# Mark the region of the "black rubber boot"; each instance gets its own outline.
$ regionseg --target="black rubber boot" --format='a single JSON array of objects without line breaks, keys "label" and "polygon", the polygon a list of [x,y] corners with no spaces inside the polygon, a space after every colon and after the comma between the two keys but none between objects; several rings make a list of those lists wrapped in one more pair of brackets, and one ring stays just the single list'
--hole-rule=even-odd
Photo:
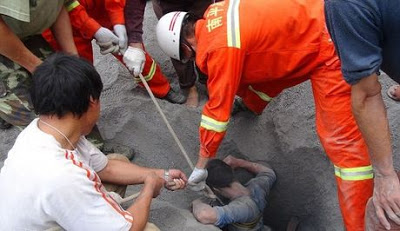
[{"label": "black rubber boot", "polygon": [[242,99],[243,98],[237,97],[236,96],[234,101],[232,110],[231,115],[232,116],[236,115],[237,113],[246,111],[250,112],[254,114],[251,110],[250,111],[244,103]]},{"label": "black rubber boot", "polygon": [[177,92],[175,91],[171,88],[167,95],[162,99],[164,99],[172,103],[177,104],[182,104],[186,102],[186,98],[181,92]]}]

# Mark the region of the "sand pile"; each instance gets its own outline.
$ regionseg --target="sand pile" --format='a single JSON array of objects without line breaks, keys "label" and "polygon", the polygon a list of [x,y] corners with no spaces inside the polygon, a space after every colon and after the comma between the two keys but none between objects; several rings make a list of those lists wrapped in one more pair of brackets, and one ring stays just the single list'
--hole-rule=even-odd
[{"label": "sand pile", "polygon": [[[296,215],[301,221],[299,230],[344,230],[337,201],[333,166],[323,152],[315,131],[314,118],[314,107],[310,83],[306,82],[292,89],[285,91],[271,102],[264,114],[258,117],[245,113],[240,113],[232,118],[226,137],[218,155],[223,157],[229,154],[270,163],[277,173],[278,180],[271,193],[270,204],[265,213],[265,222],[276,230],[284,230],[290,218]],[[191,171],[156,109],[144,89],[137,87],[128,72],[111,56],[101,56],[97,54],[95,65],[102,77],[105,87],[101,98],[102,109],[98,126],[108,146],[129,146],[137,152],[133,162],[141,165],[162,168],[179,168],[189,175]],[[214,230],[214,226],[204,226],[197,223],[190,212],[190,202],[199,196],[189,190],[178,192],[169,192],[165,190],[152,204],[150,219],[163,230],[169,231],[182,230]],[[160,104],[171,124],[194,163],[199,149],[198,128],[202,108],[193,109],[159,100]],[[161,52],[153,35],[156,19],[150,5],[147,9],[144,38],[147,50],[161,65],[164,73],[171,79],[173,87],[177,87],[176,76],[169,60]],[[388,115],[392,126],[395,153],[399,152],[398,144],[399,118],[400,105],[384,96],[388,109]],[[0,168],[19,131],[17,128],[0,132]],[[382,82],[384,92],[392,82],[383,76]],[[206,100],[205,87],[200,85],[202,106]],[[128,194],[138,190],[138,187],[128,187]],[[399,167],[399,155],[394,156],[396,167]]]}]

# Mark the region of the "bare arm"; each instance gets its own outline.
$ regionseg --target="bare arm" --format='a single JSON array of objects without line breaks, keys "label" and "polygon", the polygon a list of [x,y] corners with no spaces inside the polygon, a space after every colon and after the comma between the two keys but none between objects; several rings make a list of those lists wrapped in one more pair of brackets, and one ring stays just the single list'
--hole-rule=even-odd
[{"label": "bare arm", "polygon": [[230,155],[228,155],[223,161],[229,165],[233,168],[237,168],[239,167],[244,168],[249,171],[253,173],[257,174],[261,172],[265,172],[271,170],[273,170],[272,169],[268,167],[261,164],[252,162],[234,157]]},{"label": "bare arm", "polygon": [[69,18],[68,13],[64,7],[63,7],[59,14],[57,19],[53,25],[52,24],[51,30],[56,40],[63,51],[69,54],[77,55],[78,53],[73,38],[71,24]]},{"label": "bare arm", "polygon": [[145,180],[144,185],[138,197],[135,201],[133,205],[130,206],[127,210],[132,214],[133,218],[133,222],[130,231],[142,231],[145,227],[148,220],[149,212],[152,199],[158,196],[161,188],[164,182],[162,179],[153,172],[147,175]]},{"label": "bare arm", "polygon": [[[160,178],[164,180],[164,169],[156,169],[144,167],[139,166],[135,164],[121,161],[117,160],[108,160],[106,167],[102,170],[98,172],[99,177],[103,182],[107,182],[112,183],[124,185],[140,184],[144,183],[145,179],[149,174],[154,173]],[[187,182],[187,178],[185,174],[181,171],[176,169],[170,169],[168,183],[171,181],[176,184],[170,185],[166,185],[167,189],[175,190],[184,188]]]},{"label": "bare arm", "polygon": [[204,169],[210,159],[211,158],[207,158],[200,155],[200,153],[199,151],[198,160],[196,164],[196,167],[202,169]]},{"label": "bare arm", "polygon": [[6,24],[0,16],[0,33],[2,42],[0,44],[0,54],[4,56],[17,63],[32,73],[35,69],[42,61],[30,51],[14,33]]},{"label": "bare arm", "polygon": [[389,128],[386,111],[383,100],[381,96],[381,87],[376,74],[375,74],[363,79],[352,87],[352,103],[353,113],[369,149],[370,156],[377,175],[389,175],[394,171],[393,166],[391,141]]},{"label": "bare arm", "polygon": [[[105,168],[97,173],[102,181],[107,182],[124,185],[137,184],[145,183],[138,197],[132,206],[127,209],[134,218],[131,229],[129,230],[143,230],[147,222],[152,198],[156,197],[160,192],[161,187],[165,184],[164,173],[164,169],[155,169],[139,166],[135,164],[117,160],[109,160]],[[176,183],[170,188],[166,186],[169,189],[175,190],[184,188],[187,180],[185,175],[181,171],[174,169],[170,169],[170,180],[175,179],[180,179],[172,182]]]},{"label": "bare arm", "polygon": [[144,183],[145,180],[148,175],[154,172],[158,176],[163,180],[164,173],[164,169],[155,169],[144,167],[139,166],[135,164],[121,161],[117,160],[108,160],[106,167],[98,173],[99,176],[102,181],[112,183],[124,185],[140,184]]},{"label": "bare arm", "polygon": [[217,220],[217,214],[215,210],[209,205],[204,203],[199,199],[197,199],[192,202],[193,214],[196,219],[203,224],[214,224]]},{"label": "bare arm", "polygon": [[390,226],[385,217],[384,211],[394,221],[400,225],[400,218],[395,214],[400,214],[400,186],[399,181],[393,167],[391,139],[389,126],[386,111],[383,100],[381,96],[381,86],[378,80],[378,76],[375,74],[362,79],[357,84],[353,85],[351,94],[353,113],[363,136],[367,144],[375,173],[374,186],[374,195],[373,199],[376,209],[377,215],[383,225],[388,228]]}]

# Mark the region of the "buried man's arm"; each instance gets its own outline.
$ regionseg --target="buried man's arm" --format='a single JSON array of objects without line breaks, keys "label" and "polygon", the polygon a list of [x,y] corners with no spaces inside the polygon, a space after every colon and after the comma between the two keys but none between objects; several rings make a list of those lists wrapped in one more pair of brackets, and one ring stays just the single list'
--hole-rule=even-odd
[{"label": "buried man's arm", "polygon": [[207,204],[202,202],[201,199],[197,199],[192,202],[193,215],[200,223],[207,224],[214,224],[217,220],[217,215],[216,210],[211,207],[211,206]]},{"label": "buried man's arm", "polygon": [[[177,169],[163,170],[165,169],[156,169],[144,167],[131,163],[121,161],[117,160],[108,160],[106,167],[102,170],[98,172],[100,179],[105,182],[123,185],[142,184],[146,178],[149,174],[154,173],[162,179],[164,180],[165,185],[167,189],[174,190],[181,189],[186,186],[187,178],[185,174],[181,171]],[[168,179],[165,177],[168,176]]]},{"label": "buried man's arm", "polygon": [[375,173],[373,201],[375,206],[377,215],[381,223],[389,230],[390,226],[385,216],[385,211],[390,219],[400,225],[400,186],[398,178],[393,168],[392,151],[389,125],[386,112],[381,94],[381,86],[375,73],[370,76],[362,79],[357,83],[353,85],[351,94],[353,111],[356,120],[366,142],[368,147]]},{"label": "buried man's arm", "polygon": [[249,171],[256,174],[263,172],[271,171],[273,169],[258,163],[252,162],[242,159],[236,158],[230,155],[228,155],[223,161],[229,165],[234,169],[239,167],[244,168]]}]

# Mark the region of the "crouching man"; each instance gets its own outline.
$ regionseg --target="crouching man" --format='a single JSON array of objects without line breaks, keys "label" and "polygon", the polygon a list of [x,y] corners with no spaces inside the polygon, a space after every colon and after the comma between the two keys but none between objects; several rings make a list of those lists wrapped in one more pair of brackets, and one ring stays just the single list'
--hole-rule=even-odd
[{"label": "crouching man", "polygon": [[[266,200],[271,188],[276,180],[276,175],[272,169],[263,165],[236,158],[232,156],[228,156],[224,160],[214,159],[208,162],[206,167],[208,172],[206,183],[218,194],[230,200],[229,204],[222,206],[216,206],[212,207],[198,199],[192,202],[193,210],[193,214],[198,221],[204,224],[213,224],[221,228],[226,226],[228,231],[237,230],[263,230],[263,211],[267,204]],[[250,180],[245,186],[240,183],[234,178],[233,169],[241,167],[256,175],[256,177]]]},{"label": "crouching man", "polygon": [[[39,117],[31,122],[17,138],[0,173],[0,196],[2,200],[0,208],[0,226],[4,230],[45,230],[60,227],[66,230],[144,230],[148,219],[151,199],[158,196],[163,185],[172,190],[184,188],[186,184],[186,176],[180,170],[172,169],[168,171],[141,167],[134,164],[116,159],[109,159],[83,137],[90,132],[99,117],[100,107],[100,96],[103,86],[99,75],[93,66],[77,57],[57,54],[47,59],[38,67],[33,75],[33,83],[31,94],[34,108]],[[136,201],[125,211],[104,187],[103,182],[111,183],[119,185],[144,184]]]}]

